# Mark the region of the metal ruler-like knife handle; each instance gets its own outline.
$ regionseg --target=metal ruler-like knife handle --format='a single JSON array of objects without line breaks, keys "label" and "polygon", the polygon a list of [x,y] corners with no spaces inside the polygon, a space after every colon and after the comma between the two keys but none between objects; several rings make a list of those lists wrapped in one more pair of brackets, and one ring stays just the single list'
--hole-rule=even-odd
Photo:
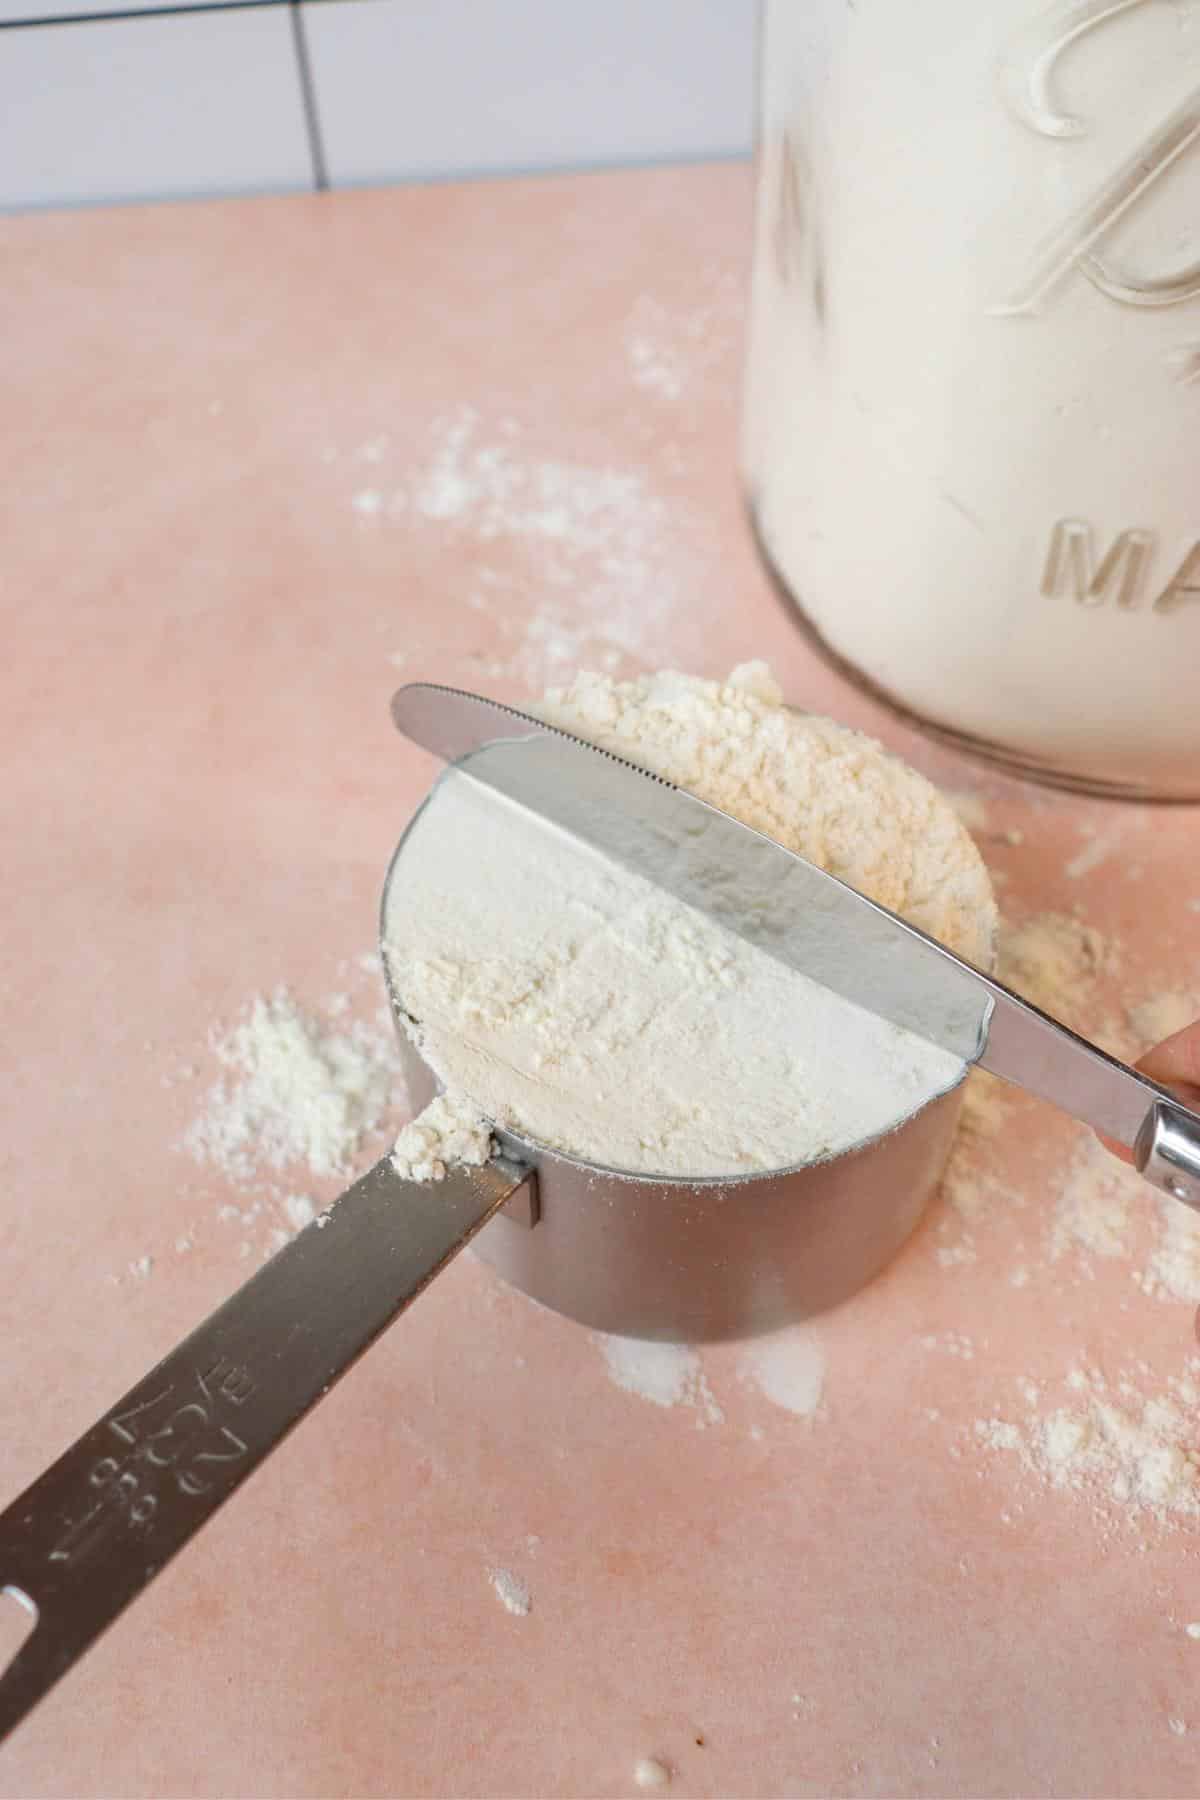
[{"label": "metal ruler-like knife handle", "polygon": [[1134,1148],[1135,1163],[1140,1173],[1157,1187],[1195,1209],[1200,1210],[1200,1117],[1181,1104],[1167,1099],[1158,1099],[1153,1104],[1138,1135]]},{"label": "metal ruler-like knife handle", "polygon": [[0,1678],[0,1737],[8,1733],[388,1325],[533,1173],[524,1166],[498,1159],[478,1169],[451,1169],[441,1183],[421,1184],[403,1180],[385,1158],[271,1260],[118,1402],[0,1516],[0,1587],[25,1602],[37,1623]]}]

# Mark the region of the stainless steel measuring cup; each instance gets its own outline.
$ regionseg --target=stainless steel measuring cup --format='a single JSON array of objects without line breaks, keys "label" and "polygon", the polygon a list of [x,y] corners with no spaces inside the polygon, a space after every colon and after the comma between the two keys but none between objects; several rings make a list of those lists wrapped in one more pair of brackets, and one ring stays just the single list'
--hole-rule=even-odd
[{"label": "stainless steel measuring cup", "polygon": [[[530,1296],[598,1330],[698,1342],[769,1330],[829,1307],[859,1288],[887,1262],[912,1230],[937,1180],[954,1128],[960,1090],[952,1088],[887,1134],[822,1162],[745,1179],[696,1181],[627,1175],[548,1151],[503,1133],[492,1161],[482,1168],[450,1168],[441,1183],[408,1181],[387,1155],[245,1283],[0,1514],[0,1591],[27,1608],[32,1630],[0,1676],[0,1737],[11,1730],[392,1321],[478,1232],[482,1257]],[[433,1096],[435,1080],[402,1028],[400,1038],[415,1101]],[[388,959],[386,923],[380,941],[393,1009],[402,1027],[404,1005]],[[382,908],[402,873],[411,825],[389,866]]]},{"label": "stainless steel measuring cup", "polygon": [[[528,1170],[528,1180],[474,1239],[473,1251],[521,1292],[595,1330],[637,1337],[699,1343],[766,1333],[828,1309],[862,1288],[895,1256],[918,1222],[938,1182],[955,1131],[962,1083],[917,1109],[892,1130],[823,1160],[746,1177],[697,1179],[629,1173],[557,1152],[506,1130],[496,1133],[507,1168]],[[420,1108],[439,1092],[439,1082],[410,1036],[408,1011],[389,943],[389,913],[439,783],[411,822],[394,853],[384,886],[379,937],[410,1098]]]}]

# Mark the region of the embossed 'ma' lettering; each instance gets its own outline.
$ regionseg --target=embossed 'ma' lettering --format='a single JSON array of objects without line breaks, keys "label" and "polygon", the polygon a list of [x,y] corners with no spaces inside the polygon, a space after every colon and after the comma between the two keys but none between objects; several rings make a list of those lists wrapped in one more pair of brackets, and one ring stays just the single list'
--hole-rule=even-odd
[{"label": "embossed 'ma' lettering", "polygon": [[1153,532],[1137,529],[1120,531],[1098,566],[1095,560],[1092,528],[1084,520],[1064,519],[1054,523],[1042,578],[1042,592],[1050,598],[1065,590],[1080,606],[1099,606],[1114,597],[1118,607],[1129,610],[1139,607],[1147,565],[1154,545]]},{"label": "embossed 'ma' lettering", "polygon": [[[1097,607],[1111,601],[1121,610],[1137,610],[1143,603],[1150,560],[1154,549],[1154,535],[1150,530],[1128,529],[1118,533],[1097,565],[1092,527],[1085,521],[1067,518],[1054,523],[1042,577],[1042,592],[1049,598],[1064,593],[1083,607]],[[1200,601],[1200,540],[1189,548],[1175,571],[1151,603],[1151,610],[1167,615],[1194,601]]]}]

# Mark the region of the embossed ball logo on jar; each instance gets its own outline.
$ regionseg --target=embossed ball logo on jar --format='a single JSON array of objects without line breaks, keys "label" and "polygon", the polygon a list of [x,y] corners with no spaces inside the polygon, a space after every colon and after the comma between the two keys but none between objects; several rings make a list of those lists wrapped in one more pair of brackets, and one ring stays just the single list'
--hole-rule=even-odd
[{"label": "embossed ball logo on jar", "polygon": [[[1036,313],[1058,285],[1075,271],[1109,298],[1124,305],[1157,308],[1179,305],[1200,297],[1200,257],[1174,269],[1122,268],[1104,246],[1115,227],[1145,205],[1173,168],[1200,143],[1200,85],[1194,85],[1039,246],[1021,278],[994,311],[1013,314]],[[1044,17],[1020,30],[1001,58],[1002,93],[1015,119],[1052,141],[1085,137],[1091,128],[1087,121],[1062,109],[1054,91],[1060,63],[1081,39],[1131,12],[1161,7],[1161,0],[1063,0]],[[1200,344],[1180,346],[1172,359],[1182,381],[1200,380]]]}]

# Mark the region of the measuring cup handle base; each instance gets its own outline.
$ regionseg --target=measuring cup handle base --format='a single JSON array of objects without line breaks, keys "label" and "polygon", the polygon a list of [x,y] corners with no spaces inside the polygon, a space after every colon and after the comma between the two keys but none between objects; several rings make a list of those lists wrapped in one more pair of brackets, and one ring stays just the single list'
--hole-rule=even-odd
[{"label": "measuring cup handle base", "polygon": [[34,1623],[29,1634],[0,1676],[0,1737],[5,1736],[372,1343],[493,1215],[534,1176],[529,1168],[498,1157],[480,1168],[451,1168],[440,1183],[417,1183],[403,1179],[386,1157],[280,1251],[138,1383],[0,1515],[0,1591],[25,1604]]}]

